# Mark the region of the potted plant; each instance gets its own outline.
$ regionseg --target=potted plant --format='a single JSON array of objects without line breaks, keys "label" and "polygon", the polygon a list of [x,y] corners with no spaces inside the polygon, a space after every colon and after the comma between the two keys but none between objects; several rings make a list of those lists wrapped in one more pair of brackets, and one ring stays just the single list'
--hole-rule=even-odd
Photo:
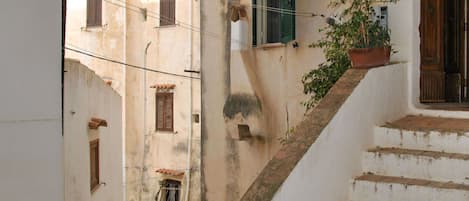
[{"label": "potted plant", "polygon": [[360,68],[369,68],[379,66],[388,63],[391,51],[390,37],[390,33],[388,29],[381,26],[372,20],[373,10],[371,5],[375,0],[333,0],[329,6],[337,8],[347,6],[340,15],[327,18],[327,26],[318,30],[323,34],[323,38],[310,45],[310,47],[321,48],[325,56],[325,61],[316,68],[306,73],[302,79],[304,94],[309,95],[309,99],[303,103],[308,110],[314,107],[328,92],[345,71],[351,67]]},{"label": "potted plant", "polygon": [[[391,51],[390,36],[390,32],[387,28],[380,25],[378,21],[373,21],[374,10],[372,6],[373,0],[350,0],[348,8],[343,11],[342,18],[349,19],[342,25],[346,31],[346,34],[344,38],[349,47],[348,54],[353,68],[370,68],[384,65],[389,63]],[[347,3],[342,0],[341,3]]]}]

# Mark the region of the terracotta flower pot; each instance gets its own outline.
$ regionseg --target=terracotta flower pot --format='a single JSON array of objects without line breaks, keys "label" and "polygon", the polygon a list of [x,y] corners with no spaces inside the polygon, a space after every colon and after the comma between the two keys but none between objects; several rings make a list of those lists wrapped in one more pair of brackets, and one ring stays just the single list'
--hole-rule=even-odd
[{"label": "terracotta flower pot", "polygon": [[382,66],[389,63],[390,59],[391,47],[387,46],[389,47],[366,48],[358,48],[350,49],[348,52],[349,57],[352,63],[352,68],[367,69],[375,67]]}]

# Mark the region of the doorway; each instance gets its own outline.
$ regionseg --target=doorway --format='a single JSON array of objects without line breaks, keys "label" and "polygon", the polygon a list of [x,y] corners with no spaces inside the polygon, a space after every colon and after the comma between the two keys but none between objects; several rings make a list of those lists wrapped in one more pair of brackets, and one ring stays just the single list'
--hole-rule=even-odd
[{"label": "doorway", "polygon": [[469,44],[467,28],[467,0],[421,0],[421,22],[420,26],[421,44],[421,50],[420,99],[421,103],[428,104],[438,104],[443,105],[468,103],[468,97],[467,79],[468,75],[467,64],[468,53],[467,49]]}]

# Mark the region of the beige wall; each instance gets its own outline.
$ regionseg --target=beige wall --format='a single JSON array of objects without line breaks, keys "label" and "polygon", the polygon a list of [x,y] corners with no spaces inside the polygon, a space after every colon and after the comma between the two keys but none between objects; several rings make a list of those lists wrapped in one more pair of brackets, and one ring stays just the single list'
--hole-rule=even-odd
[{"label": "beige wall", "polygon": [[[218,33],[230,32],[231,36],[229,57],[211,44],[223,45],[223,41],[218,41],[205,37],[202,48],[204,84],[203,100],[205,120],[203,162],[207,200],[237,200],[242,196],[249,186],[280,146],[280,138],[284,137],[287,131],[302,120],[305,110],[301,104],[306,98],[302,92],[301,78],[303,74],[316,67],[323,59],[321,50],[307,47],[309,44],[319,39],[317,29],[326,25],[324,18],[296,17],[296,40],[299,44],[299,48],[293,48],[292,43],[270,47],[262,47],[252,48],[251,43],[251,0],[241,0],[240,3],[247,8],[248,16],[237,22],[227,22],[226,18],[214,20],[214,16],[220,16],[221,8],[214,12],[208,12],[216,9],[208,5],[202,8],[202,13],[207,16],[205,24],[214,30],[218,27]],[[327,15],[333,12],[325,9],[329,1],[316,1],[296,0],[297,10],[320,13]],[[250,126],[251,132],[255,137],[246,141],[240,141],[236,139],[238,124],[246,124]],[[223,65],[213,63],[214,54],[221,59],[227,59],[230,63]],[[245,104],[240,107],[235,106],[241,102],[246,103],[246,99],[258,104]],[[231,113],[222,113],[224,108],[231,108]],[[216,120],[221,123],[208,123]],[[229,23],[229,27],[225,27]]]},{"label": "beige wall", "polygon": [[[98,76],[86,66],[82,65],[79,61],[67,59],[65,63],[64,100],[64,147],[65,169],[65,201],[124,201],[123,169],[123,138],[124,140],[122,125],[122,103],[121,96],[109,86]],[[101,185],[93,192],[90,191],[90,163],[89,142],[99,138],[100,176],[100,181]],[[93,118],[98,118],[106,120],[108,125],[107,127],[101,127],[96,130],[89,130],[88,123]]]},{"label": "beige wall", "polygon": [[[302,76],[307,72],[317,67],[324,59],[321,49],[307,47],[311,43],[320,39],[321,35],[317,30],[326,26],[325,19],[321,17],[296,17],[296,40],[299,44],[299,48],[293,48],[292,43],[270,47],[259,46],[254,49],[251,45],[252,30],[251,0],[239,0],[240,4],[246,7],[248,16],[237,22],[228,22],[228,18],[217,19],[226,16],[226,5],[228,1],[221,1],[220,5],[202,4],[202,15],[206,16],[202,24],[207,29],[223,36],[230,32],[231,38],[224,41],[214,40],[209,37],[202,36],[203,89],[204,127],[203,159],[205,194],[206,200],[238,200],[279,147],[279,138],[284,137],[286,132],[301,121],[305,112],[301,102],[308,98],[302,94],[303,87],[301,81]],[[418,71],[418,44],[415,38],[418,33],[418,17],[419,1],[402,1],[397,4],[390,4],[390,27],[392,31],[392,41],[400,52],[392,57],[392,61],[409,61],[410,71]],[[338,10],[327,8],[329,0],[296,0],[296,11],[312,12],[326,16],[337,14]],[[261,106],[244,105],[235,109],[239,114],[223,114],[223,108],[235,105],[236,101],[226,101],[234,97],[241,101],[245,99],[257,99]],[[248,124],[255,138],[247,141],[240,141],[232,137],[237,135],[237,124]],[[223,46],[228,40],[231,47],[229,56],[215,46]],[[418,84],[418,77],[413,76],[414,81],[412,86]],[[243,116],[239,113],[253,111],[248,115]],[[415,100],[415,92],[408,96]],[[229,64],[223,63],[223,59],[230,60]],[[417,72],[409,72],[410,77]]]},{"label": "beige wall", "polygon": [[[183,183],[183,197],[185,195],[188,178],[188,156],[189,142],[191,146],[191,181],[190,200],[200,200],[200,124],[191,122],[191,114],[200,114],[200,80],[181,77],[148,71],[144,71],[102,61],[67,51],[67,55],[73,58],[79,58],[103,78],[113,80],[113,86],[123,97],[125,139],[126,199],[130,201],[145,200],[153,200],[159,189],[158,182],[164,177],[154,171],[161,168],[180,170],[185,172],[185,176],[181,179]],[[159,1],[127,0],[103,0],[103,27],[87,29],[83,28],[86,21],[86,1],[69,0],[73,2],[69,6],[68,21],[67,27],[72,27],[67,34],[68,43],[111,58],[131,64],[147,68],[154,71],[162,71],[187,76],[200,77],[197,73],[192,74],[183,72],[191,69],[196,71],[200,69],[200,36],[198,31],[199,23],[199,1],[176,1],[176,15],[177,25],[165,27],[159,27]],[[174,97],[174,120],[175,132],[155,132],[155,96],[156,90],[149,87],[156,84],[175,84]],[[146,18],[139,8],[146,8],[148,13]],[[145,57],[145,49],[150,42],[149,48]],[[123,6],[128,8],[126,11]]]}]

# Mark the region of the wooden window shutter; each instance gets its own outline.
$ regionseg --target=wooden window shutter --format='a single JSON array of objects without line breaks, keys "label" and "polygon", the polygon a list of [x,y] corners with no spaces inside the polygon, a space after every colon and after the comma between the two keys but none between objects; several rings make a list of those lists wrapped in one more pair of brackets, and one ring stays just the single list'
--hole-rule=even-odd
[{"label": "wooden window shutter", "polygon": [[165,101],[164,100],[164,96],[161,94],[157,93],[156,98],[156,109],[157,107],[156,116],[156,129],[159,130],[164,130],[164,105]]},{"label": "wooden window shutter", "polygon": [[95,140],[95,141],[90,142],[90,190],[92,191],[96,189],[99,185],[100,180],[99,171],[99,140]]},{"label": "wooden window shutter", "polygon": [[160,26],[174,25],[175,23],[175,15],[176,9],[175,0],[161,0],[160,3]]},{"label": "wooden window shutter", "polygon": [[156,98],[156,129],[162,131],[173,131],[174,126],[173,109],[174,105],[173,101],[173,94],[171,93],[157,93]]},{"label": "wooden window shutter", "polygon": [[95,14],[96,12],[95,25],[97,26],[101,26],[102,24],[102,0],[95,0],[96,5]]},{"label": "wooden window shutter", "polygon": [[[291,13],[289,12],[287,13],[281,13],[281,42],[283,43],[287,43],[293,40],[295,40],[296,30],[296,22],[295,13]],[[284,9],[290,11],[296,11],[295,0],[281,0],[280,5],[280,9]]]},{"label": "wooden window shutter", "polygon": [[164,119],[165,123],[165,129],[168,130],[173,130],[173,94],[166,94],[165,99],[165,115]]},{"label": "wooden window shutter", "polygon": [[87,26],[101,26],[102,24],[102,0],[87,0]]}]

